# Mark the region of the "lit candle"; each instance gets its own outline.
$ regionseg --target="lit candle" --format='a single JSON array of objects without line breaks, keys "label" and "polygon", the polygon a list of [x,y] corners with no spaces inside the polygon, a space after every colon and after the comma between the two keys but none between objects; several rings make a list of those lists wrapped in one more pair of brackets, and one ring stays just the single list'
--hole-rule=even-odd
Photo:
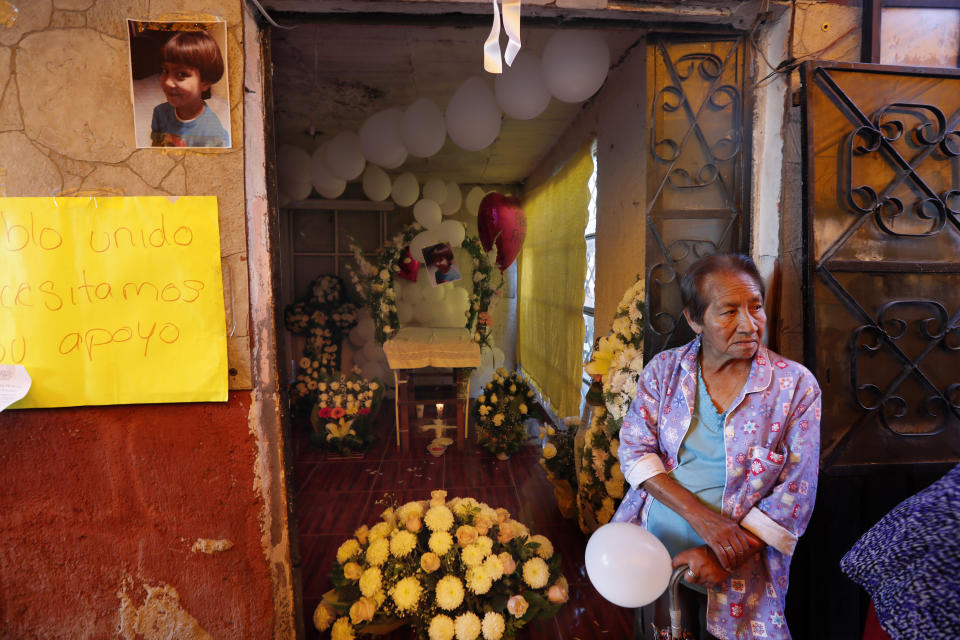
[{"label": "lit candle", "polygon": [[442,403],[437,403],[436,405],[437,417],[441,417],[443,416],[444,404]]},{"label": "lit candle", "polygon": [[418,419],[423,418],[424,410],[424,405],[420,404],[416,405],[416,415]]}]

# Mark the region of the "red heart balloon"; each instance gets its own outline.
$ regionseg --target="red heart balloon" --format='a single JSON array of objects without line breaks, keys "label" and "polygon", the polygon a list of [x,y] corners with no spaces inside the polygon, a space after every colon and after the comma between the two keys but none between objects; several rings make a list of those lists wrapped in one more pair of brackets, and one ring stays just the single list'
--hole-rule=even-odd
[{"label": "red heart balloon", "polygon": [[409,247],[405,247],[399,262],[399,270],[396,274],[400,277],[416,282],[420,265],[418,261],[412,257]]},{"label": "red heart balloon", "polygon": [[501,273],[511,265],[520,252],[526,234],[526,220],[518,198],[493,192],[486,195],[481,201],[478,212],[478,233],[484,250],[489,252],[496,243],[497,253],[496,261]]}]

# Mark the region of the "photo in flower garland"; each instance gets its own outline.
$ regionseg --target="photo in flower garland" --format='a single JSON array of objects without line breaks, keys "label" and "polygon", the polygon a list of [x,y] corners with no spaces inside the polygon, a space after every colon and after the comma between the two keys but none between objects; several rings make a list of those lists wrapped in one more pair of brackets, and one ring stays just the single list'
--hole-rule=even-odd
[{"label": "photo in flower garland", "polygon": [[436,640],[496,640],[513,638],[532,620],[553,618],[569,597],[569,585],[560,570],[561,560],[549,539],[541,535],[532,535],[525,525],[513,519],[507,509],[495,509],[471,497],[447,499],[446,491],[436,489],[429,500],[415,501],[387,509],[373,526],[364,525],[339,546],[331,575],[334,586],[314,612],[313,623],[320,632],[329,631],[331,640],[352,640],[361,634],[381,634],[406,624],[412,625],[420,637]]},{"label": "photo in flower garland", "polygon": [[509,372],[500,366],[494,373],[492,380],[485,385],[473,408],[473,416],[477,431],[478,444],[492,453],[502,456],[509,456],[519,451],[527,438],[524,422],[530,415],[530,410],[534,401],[534,392],[524,377],[518,372]]},{"label": "photo in flower garland", "polygon": [[579,526],[584,533],[590,533],[610,521],[626,492],[626,482],[618,461],[619,435],[623,420],[636,393],[638,380],[643,367],[643,335],[645,292],[644,280],[642,276],[626,291],[616,310],[610,334],[600,340],[591,360],[585,368],[588,374],[602,377],[604,407],[597,408],[587,429],[581,450],[576,451],[579,473],[577,495]]}]

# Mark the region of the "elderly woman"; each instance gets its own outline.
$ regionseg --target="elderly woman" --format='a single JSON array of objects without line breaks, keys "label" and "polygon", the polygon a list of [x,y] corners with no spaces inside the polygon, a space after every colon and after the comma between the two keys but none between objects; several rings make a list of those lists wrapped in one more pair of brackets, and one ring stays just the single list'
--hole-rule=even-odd
[{"label": "elderly woman", "polygon": [[[783,616],[790,560],[797,541],[808,523],[815,499],[819,456],[820,389],[812,374],[802,366],[766,349],[762,342],[765,326],[764,285],[753,261],[740,255],[714,255],[695,261],[680,282],[686,320],[698,336],[688,345],[657,354],[641,373],[636,396],[623,423],[619,453],[621,467],[631,487],[613,521],[637,521],[664,542],[676,566],[687,564],[683,604],[685,628],[699,638],[744,639],[791,638]],[[662,601],[638,613],[642,633],[648,633],[652,623],[662,628],[668,626]]]}]

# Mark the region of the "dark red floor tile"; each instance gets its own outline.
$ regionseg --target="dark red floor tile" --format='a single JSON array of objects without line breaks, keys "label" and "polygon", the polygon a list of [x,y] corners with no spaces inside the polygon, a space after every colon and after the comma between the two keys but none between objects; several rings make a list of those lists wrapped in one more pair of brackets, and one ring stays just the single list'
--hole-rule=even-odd
[{"label": "dark red floor tile", "polygon": [[458,458],[452,457],[444,460],[444,486],[452,488],[464,488],[475,489],[480,487],[499,486],[508,486],[512,484],[509,471],[509,461],[502,461],[492,457],[475,456]]},{"label": "dark red floor tile", "polygon": [[361,524],[370,496],[369,492],[322,492],[317,494],[302,492],[297,498],[297,514],[300,536],[309,535],[339,534],[350,535]]},{"label": "dark red floor tile", "polygon": [[[303,598],[320,598],[324,593],[333,587],[329,576],[336,558],[336,550],[350,535],[308,535],[300,537],[301,575]],[[311,616],[313,609],[309,612]]]},{"label": "dark red floor tile", "polygon": [[317,468],[317,463],[313,462],[304,462],[298,461],[294,463],[293,476],[293,483],[294,491],[298,493],[307,485],[310,477]]},{"label": "dark red floor tile", "polygon": [[302,492],[362,492],[369,491],[374,485],[377,480],[381,464],[379,460],[363,460],[328,461],[316,464],[317,468],[308,481]]},{"label": "dark red floor tile", "polygon": [[556,619],[560,634],[558,638],[566,639],[591,640],[627,640],[633,636],[633,610],[621,608],[606,601],[589,585],[572,585],[570,589],[570,601],[561,608]]},{"label": "dark red floor tile", "polygon": [[382,463],[374,484],[372,488],[375,492],[393,489],[402,491],[408,489],[417,489],[421,487],[430,487],[439,488],[443,483],[444,468],[442,459],[429,456],[425,458],[416,459],[384,460]]}]

